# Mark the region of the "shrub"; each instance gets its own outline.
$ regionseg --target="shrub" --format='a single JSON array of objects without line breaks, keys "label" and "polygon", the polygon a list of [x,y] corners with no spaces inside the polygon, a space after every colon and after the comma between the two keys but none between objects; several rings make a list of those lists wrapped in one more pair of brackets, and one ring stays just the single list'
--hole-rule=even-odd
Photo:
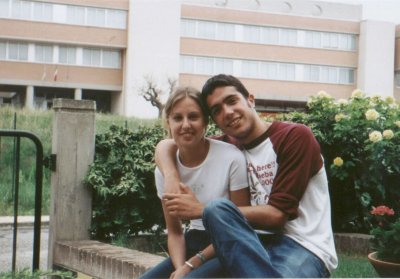
[{"label": "shrub", "polygon": [[321,151],[323,155],[328,176],[332,204],[333,222],[334,229],[338,231],[359,232],[368,233],[370,228],[369,215],[372,205],[385,204],[398,211],[400,204],[400,188],[398,182],[400,178],[400,127],[400,110],[394,99],[390,97],[383,98],[379,96],[367,97],[359,90],[355,90],[347,101],[343,99],[337,101],[325,92],[319,92],[317,96],[311,97],[308,103],[308,110],[304,113],[295,112],[283,117],[284,119],[306,124],[312,129],[321,146]]},{"label": "shrub", "polygon": [[89,170],[85,181],[87,185],[93,188],[93,207],[92,234],[95,239],[106,240],[122,235],[132,236],[142,231],[151,231],[156,224],[160,231],[164,226],[161,206],[154,184],[154,148],[164,135],[163,129],[158,125],[151,128],[139,127],[137,131],[133,132],[127,129],[113,125],[108,132],[96,136],[95,159]]}]

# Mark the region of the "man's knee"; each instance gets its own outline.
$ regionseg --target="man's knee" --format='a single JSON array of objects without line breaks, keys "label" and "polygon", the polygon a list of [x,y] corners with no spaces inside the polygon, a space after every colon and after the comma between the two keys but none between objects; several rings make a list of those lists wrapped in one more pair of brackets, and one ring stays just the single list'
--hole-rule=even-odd
[{"label": "man's knee", "polygon": [[224,198],[219,198],[208,202],[204,209],[203,214],[203,222],[205,226],[210,222],[215,221],[217,220],[215,219],[223,219],[227,212],[229,212],[236,207],[234,205],[231,201]]}]

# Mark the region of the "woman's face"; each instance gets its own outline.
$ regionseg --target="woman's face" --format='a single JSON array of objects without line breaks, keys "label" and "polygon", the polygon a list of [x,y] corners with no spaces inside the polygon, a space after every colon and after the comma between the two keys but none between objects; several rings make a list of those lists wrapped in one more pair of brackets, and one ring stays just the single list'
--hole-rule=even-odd
[{"label": "woman's face", "polygon": [[178,148],[189,147],[193,147],[197,144],[203,139],[206,127],[206,125],[202,111],[198,104],[190,97],[186,97],[175,104],[170,113],[167,120],[170,130],[170,132],[178,147]]}]

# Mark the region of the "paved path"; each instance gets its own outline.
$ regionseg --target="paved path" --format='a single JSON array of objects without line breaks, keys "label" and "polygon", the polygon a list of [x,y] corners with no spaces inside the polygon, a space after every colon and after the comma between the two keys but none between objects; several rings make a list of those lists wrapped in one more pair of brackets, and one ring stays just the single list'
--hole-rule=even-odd
[{"label": "paved path", "polygon": [[[17,269],[22,269],[27,267],[31,270],[32,266],[33,244],[33,218],[29,216],[27,217],[20,216],[18,219],[19,223],[17,237],[17,250],[16,265]],[[9,217],[0,217],[0,272],[10,271],[12,264],[13,229],[12,225],[13,223],[13,218]],[[40,269],[47,270],[48,225],[48,217],[46,216],[42,217],[43,224],[41,231],[41,238]]]}]

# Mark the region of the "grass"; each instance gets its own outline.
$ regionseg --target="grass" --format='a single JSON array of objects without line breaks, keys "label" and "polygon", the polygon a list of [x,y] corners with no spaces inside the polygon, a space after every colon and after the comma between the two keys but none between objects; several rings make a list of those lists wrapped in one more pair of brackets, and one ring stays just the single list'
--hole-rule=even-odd
[{"label": "grass", "polygon": [[[0,129],[13,129],[29,131],[33,133],[41,140],[45,157],[51,153],[51,143],[53,111],[18,109],[7,106],[5,107],[0,107]],[[34,145],[29,139],[21,138],[21,150],[19,180],[19,215],[33,215],[35,198],[34,196],[35,162],[36,153]],[[13,200],[14,196],[13,179],[13,164],[14,156],[13,151],[14,141],[12,138],[4,137],[0,139],[0,216],[13,215]],[[133,130],[140,126],[147,126],[154,125],[155,120],[146,120],[130,117],[97,113],[96,116],[96,133],[103,133],[108,130],[111,125],[123,126]],[[51,173],[48,169],[44,169],[42,211],[43,215],[47,215],[49,211],[50,187],[50,179]]]},{"label": "grass", "polygon": [[379,277],[372,266],[369,262],[366,255],[351,255],[347,254],[339,253],[339,263],[338,267],[331,275],[332,278],[375,278]]}]

